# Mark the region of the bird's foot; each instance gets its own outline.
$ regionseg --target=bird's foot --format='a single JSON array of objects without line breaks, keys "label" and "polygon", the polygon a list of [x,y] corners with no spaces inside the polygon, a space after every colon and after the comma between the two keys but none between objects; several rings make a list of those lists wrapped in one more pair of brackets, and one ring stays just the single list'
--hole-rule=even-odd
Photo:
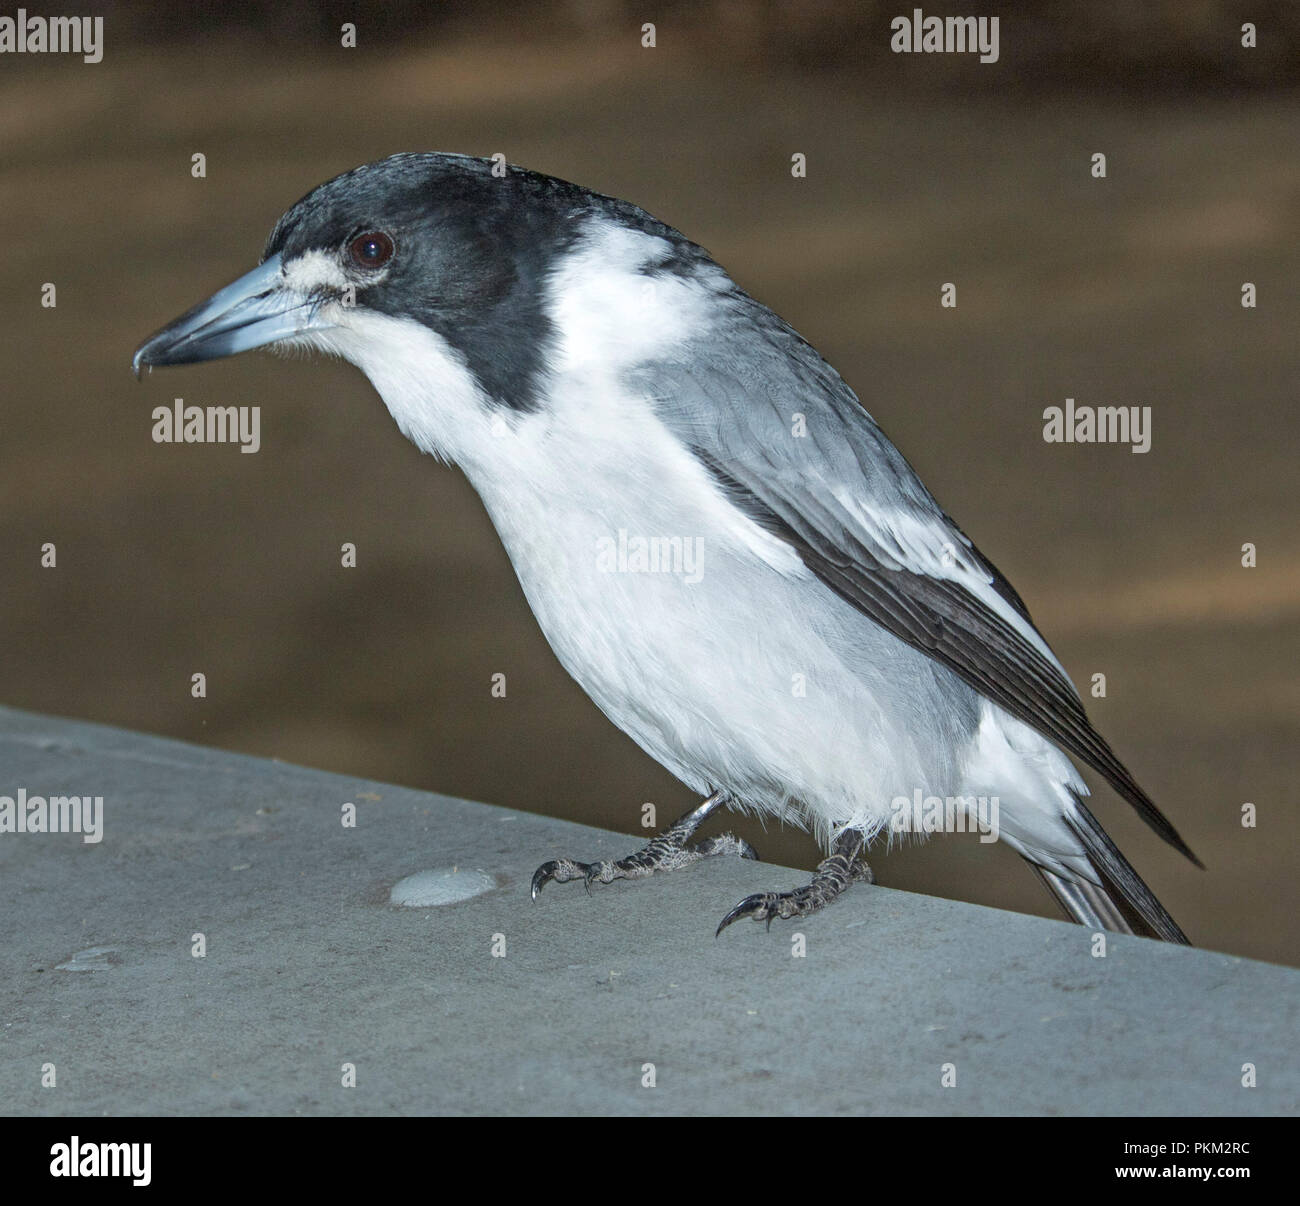
[{"label": "bird's foot", "polygon": [[743,858],[758,859],[750,843],[729,834],[709,838],[690,846],[686,842],[707,816],[725,797],[719,792],[682,817],[670,828],[630,855],[622,859],[585,863],[570,859],[551,860],[541,865],[532,878],[531,893],[534,900],[548,882],[560,883],[581,879],[588,890],[593,882],[607,884],[616,879],[635,879],[681,868],[705,858],[734,854]]},{"label": "bird's foot", "polygon": [[855,880],[874,884],[874,874],[862,856],[863,841],[861,833],[849,831],[837,839],[831,855],[819,864],[810,882],[790,891],[758,893],[744,899],[724,917],[717,929],[715,936],[735,921],[747,915],[757,921],[766,921],[769,929],[774,916],[786,919],[805,916],[817,912],[839,896]]}]

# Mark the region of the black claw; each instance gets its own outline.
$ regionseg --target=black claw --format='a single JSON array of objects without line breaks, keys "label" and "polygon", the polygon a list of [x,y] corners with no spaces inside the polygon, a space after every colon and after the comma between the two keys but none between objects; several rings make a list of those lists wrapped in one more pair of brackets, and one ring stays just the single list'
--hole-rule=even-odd
[{"label": "black claw", "polygon": [[531,886],[531,897],[535,901],[543,887],[552,879],[554,871],[558,865],[556,861],[550,861],[539,866],[532,877]]},{"label": "black claw", "polygon": [[757,911],[764,903],[763,896],[756,894],[744,899],[725,916],[715,931],[715,938],[719,936],[724,929],[743,916],[747,916]]},{"label": "black claw", "polygon": [[735,921],[741,914],[740,908],[735,908],[728,913],[722,920],[715,931],[715,939],[720,936],[723,930]]}]

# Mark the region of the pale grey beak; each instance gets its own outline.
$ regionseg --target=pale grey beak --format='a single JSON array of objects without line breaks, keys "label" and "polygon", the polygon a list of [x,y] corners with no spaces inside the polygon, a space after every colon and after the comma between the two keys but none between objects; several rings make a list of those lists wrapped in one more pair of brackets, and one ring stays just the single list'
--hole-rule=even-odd
[{"label": "pale grey beak", "polygon": [[174,365],[204,361],[228,356],[331,325],[316,318],[319,302],[285,286],[281,277],[281,260],[277,254],[151,336],[136,350],[131,365],[138,380],[144,367]]}]

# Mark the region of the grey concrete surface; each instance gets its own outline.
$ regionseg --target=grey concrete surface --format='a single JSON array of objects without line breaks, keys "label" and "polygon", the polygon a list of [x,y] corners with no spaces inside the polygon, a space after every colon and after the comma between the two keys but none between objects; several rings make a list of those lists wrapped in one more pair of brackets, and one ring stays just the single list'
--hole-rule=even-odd
[{"label": "grey concrete surface", "polygon": [[[80,723],[0,709],[0,794],[103,796],[103,841],[90,845],[74,834],[0,833],[5,904],[0,959],[0,1109],[17,1114],[300,1114],[444,1113],[684,1114],[1295,1113],[1300,1093],[1297,971],[1138,939],[1111,938],[1106,958],[1092,957],[1089,934],[1074,926],[879,888],[860,887],[821,915],[793,924],[738,924],[714,941],[716,921],[747,892],[792,884],[797,874],[773,865],[714,861],[652,881],[598,888],[554,884],[533,904],[527,886],[535,865],[561,852],[583,857],[624,853],[636,840],[556,820]],[[390,905],[392,886],[419,871],[482,871],[494,887],[466,901],[426,908]],[[340,824],[346,802],[358,806],[355,829]],[[1243,1064],[1254,1064],[1257,1088],[1242,1087]],[[42,1088],[42,1067],[53,1064],[57,1084]],[[205,936],[206,957],[192,956],[193,935]],[[807,955],[793,957],[793,935],[804,934]],[[344,1064],[355,1065],[355,1087],[343,1087]],[[955,1066],[956,1085],[943,1087],[943,1065]],[[494,935],[504,935],[505,957],[493,957]]]}]

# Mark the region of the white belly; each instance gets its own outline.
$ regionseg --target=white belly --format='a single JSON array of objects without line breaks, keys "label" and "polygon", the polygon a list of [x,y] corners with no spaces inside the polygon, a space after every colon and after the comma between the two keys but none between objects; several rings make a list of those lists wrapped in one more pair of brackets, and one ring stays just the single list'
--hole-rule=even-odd
[{"label": "white belly", "polygon": [[[892,798],[934,788],[936,775],[956,781],[952,742],[937,741],[923,695],[935,689],[932,662],[865,621],[821,586],[787,545],[757,528],[725,501],[699,463],[653,420],[637,422],[632,411],[627,422],[584,431],[580,440],[555,429],[555,418],[526,420],[511,436],[513,473],[472,476],[502,539],[533,611],[562,664],[611,720],[678,777],[700,793],[726,786],[746,807],[777,814],[825,833],[848,824],[874,831],[885,823]],[[877,657],[845,662],[844,643],[865,632],[880,644]],[[653,565],[651,539],[668,555]],[[582,458],[565,464],[568,451]]]}]

